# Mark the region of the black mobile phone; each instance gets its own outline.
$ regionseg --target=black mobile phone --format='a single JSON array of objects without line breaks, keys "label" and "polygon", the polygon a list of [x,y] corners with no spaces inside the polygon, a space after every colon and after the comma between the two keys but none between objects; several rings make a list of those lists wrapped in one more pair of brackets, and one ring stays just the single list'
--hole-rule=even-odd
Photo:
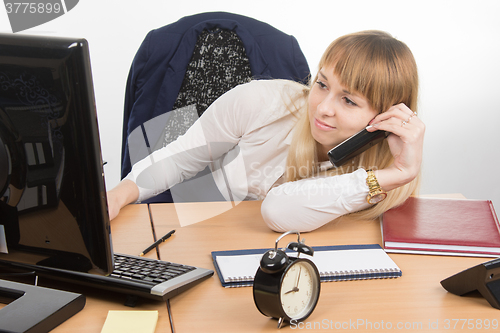
[{"label": "black mobile phone", "polygon": [[331,162],[335,167],[339,167],[349,160],[363,152],[381,141],[386,138],[388,133],[382,130],[378,130],[373,132],[368,132],[365,127],[364,129],[347,139],[329,151],[328,155]]}]

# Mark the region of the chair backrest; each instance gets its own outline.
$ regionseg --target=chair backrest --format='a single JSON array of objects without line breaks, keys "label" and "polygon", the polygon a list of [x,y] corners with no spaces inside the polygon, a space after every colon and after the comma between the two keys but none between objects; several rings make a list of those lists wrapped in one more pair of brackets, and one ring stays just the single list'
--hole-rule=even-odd
[{"label": "chair backrest", "polygon": [[[132,64],[126,88],[122,148],[122,177],[126,176],[135,162],[145,157],[151,152],[164,146],[184,133],[215,99],[237,85],[253,79],[289,79],[306,83],[309,77],[309,66],[295,38],[280,31],[265,23],[240,15],[219,12],[201,14],[185,17],[176,22],[150,32],[140,47]],[[151,202],[172,202],[171,194],[167,193]],[[189,201],[206,201],[203,199],[194,199],[190,197]]]}]

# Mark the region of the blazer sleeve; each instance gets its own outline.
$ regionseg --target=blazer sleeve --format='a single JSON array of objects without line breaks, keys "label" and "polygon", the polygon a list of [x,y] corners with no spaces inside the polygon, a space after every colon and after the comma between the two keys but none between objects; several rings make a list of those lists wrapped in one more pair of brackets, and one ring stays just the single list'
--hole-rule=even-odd
[{"label": "blazer sleeve", "polygon": [[295,37],[291,36],[292,52],[291,52],[295,66],[295,70],[297,73],[295,78],[293,79],[304,84],[309,84],[310,76],[310,70],[307,62],[304,55],[301,50],[298,42]]},{"label": "blazer sleeve", "polygon": [[138,78],[141,77],[143,71],[148,61],[149,55],[149,44],[151,36],[153,32],[150,31],[139,48],[134,58],[127,78],[124,102],[124,109],[122,133],[122,150],[121,154],[122,158],[122,178],[130,169],[130,161],[126,143],[130,130],[131,130],[129,125],[134,105],[136,101],[136,89]]}]

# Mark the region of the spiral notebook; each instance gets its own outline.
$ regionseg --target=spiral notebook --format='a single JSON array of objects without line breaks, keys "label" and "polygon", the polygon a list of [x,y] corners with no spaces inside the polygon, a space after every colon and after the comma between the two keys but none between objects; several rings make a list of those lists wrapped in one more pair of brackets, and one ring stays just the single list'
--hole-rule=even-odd
[{"label": "spiral notebook", "polygon": [[[300,257],[312,260],[316,265],[320,273],[321,282],[356,280],[395,278],[399,277],[403,274],[396,264],[378,244],[361,245],[321,246],[313,248],[315,252],[313,256],[301,255]],[[270,249],[251,249],[249,250],[219,251],[212,252],[213,263],[222,285],[226,287],[244,287],[253,285],[253,280],[263,254]],[[293,251],[287,251],[289,256],[297,256]]]}]

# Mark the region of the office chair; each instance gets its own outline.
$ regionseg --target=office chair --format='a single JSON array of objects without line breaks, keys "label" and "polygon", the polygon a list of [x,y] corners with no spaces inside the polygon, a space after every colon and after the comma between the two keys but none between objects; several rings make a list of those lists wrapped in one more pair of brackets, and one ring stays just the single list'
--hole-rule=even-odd
[{"label": "office chair", "polygon": [[[184,133],[215,99],[237,85],[256,79],[287,79],[307,83],[310,74],[307,62],[295,38],[280,31],[270,25],[248,17],[224,12],[213,12],[184,17],[173,23],[149,32],[140,47],[132,63],[126,87],[122,144],[122,179],[130,172],[132,165],[155,150],[164,146]],[[224,200],[221,194],[214,196],[214,191],[207,189],[208,196],[204,196],[200,190],[214,185],[208,168],[193,179],[175,186],[176,190],[168,191],[147,201],[156,202],[210,201]],[[197,179],[203,183],[196,183]]]}]

